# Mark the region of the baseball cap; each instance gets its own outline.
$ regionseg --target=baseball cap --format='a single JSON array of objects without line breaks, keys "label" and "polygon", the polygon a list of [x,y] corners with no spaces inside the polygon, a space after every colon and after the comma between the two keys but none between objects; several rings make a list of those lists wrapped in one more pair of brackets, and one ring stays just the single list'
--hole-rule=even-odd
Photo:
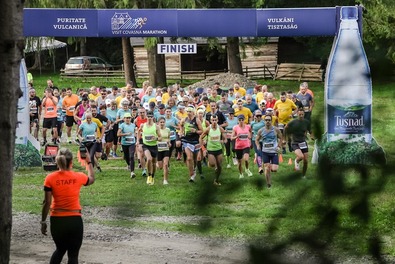
[{"label": "baseball cap", "polygon": [[273,108],[267,108],[266,111],[269,112],[273,112]]},{"label": "baseball cap", "polygon": [[153,106],[154,108],[156,104],[154,103],[156,102],[149,102],[149,107],[153,108]]},{"label": "baseball cap", "polygon": [[112,101],[111,99],[106,99],[105,102],[106,105],[110,105]]},{"label": "baseball cap", "polygon": [[163,104],[159,104],[158,107],[160,109],[164,109],[165,107],[165,105]]},{"label": "baseball cap", "polygon": [[125,113],[123,117],[125,118],[130,117],[131,117],[131,114],[127,112],[128,113]]},{"label": "baseball cap", "polygon": [[261,106],[262,104],[266,105],[266,100],[261,100],[260,102]]},{"label": "baseball cap", "polygon": [[146,101],[143,105],[143,106],[146,110],[149,109],[149,103],[147,102]]},{"label": "baseball cap", "polygon": [[260,110],[256,110],[254,113],[255,116],[262,116],[262,112]]},{"label": "baseball cap", "polygon": [[156,99],[157,102],[161,102],[162,101],[162,97],[161,96],[157,96]]},{"label": "baseball cap", "polygon": [[245,119],[245,116],[242,114],[240,114],[240,116],[239,114],[237,118],[240,119]]},{"label": "baseball cap", "polygon": [[129,100],[128,100],[125,98],[121,100],[121,105],[129,105]]},{"label": "baseball cap", "polygon": [[232,108],[230,108],[228,113],[230,114],[234,114],[235,112],[236,111]]}]

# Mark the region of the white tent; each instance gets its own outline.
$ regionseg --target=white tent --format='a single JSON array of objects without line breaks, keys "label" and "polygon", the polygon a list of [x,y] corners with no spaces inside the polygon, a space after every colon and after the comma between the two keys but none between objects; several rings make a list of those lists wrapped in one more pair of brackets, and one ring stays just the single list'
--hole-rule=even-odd
[{"label": "white tent", "polygon": [[[62,42],[54,39],[53,38],[43,37],[40,37],[36,38],[29,38],[26,40],[25,53],[36,52],[36,51],[40,52],[44,50],[52,50],[65,47],[67,46],[67,43]],[[55,56],[51,56],[53,57],[53,61],[54,73],[55,71]],[[66,57],[68,60],[68,52],[66,47]],[[40,75],[41,73],[41,61],[39,61],[40,69]]]}]

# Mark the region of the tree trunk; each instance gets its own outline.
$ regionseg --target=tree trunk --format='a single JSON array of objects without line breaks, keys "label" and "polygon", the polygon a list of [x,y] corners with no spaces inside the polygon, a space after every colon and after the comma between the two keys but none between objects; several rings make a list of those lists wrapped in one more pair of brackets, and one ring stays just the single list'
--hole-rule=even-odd
[{"label": "tree trunk", "polygon": [[[165,58],[163,54],[157,54],[157,47],[158,46],[154,45],[152,47],[148,47],[147,49],[148,61],[149,75],[149,79],[150,83],[153,87],[160,86],[162,87],[167,86],[166,73],[165,62]],[[163,38],[159,38],[157,43],[163,43]]]},{"label": "tree trunk", "polygon": [[0,155],[2,159],[2,163],[0,167],[0,210],[1,214],[0,219],[0,263],[9,263],[12,222],[12,187],[13,169],[17,114],[17,102],[21,92],[19,85],[19,69],[24,47],[25,45],[23,35],[23,1],[0,1],[0,15],[1,19],[0,30],[0,73],[0,88],[2,95],[0,98],[0,146]]},{"label": "tree trunk", "polygon": [[134,58],[134,51],[132,45],[131,47],[130,38],[128,37],[123,37],[122,40],[123,60],[125,75],[125,82],[128,83],[133,83],[133,87],[137,87],[137,85],[134,68],[135,61]]},{"label": "tree trunk", "polygon": [[87,38],[82,37],[78,39],[80,40],[78,41],[80,46],[80,56],[86,56],[87,54],[86,39]]},{"label": "tree trunk", "polygon": [[35,70],[40,68],[40,51],[35,51],[34,54],[34,64],[28,69],[31,70]]},{"label": "tree trunk", "polygon": [[227,37],[227,54],[228,58],[229,70],[232,74],[233,73],[243,74],[243,72],[240,54],[239,43],[239,38],[237,37]]}]

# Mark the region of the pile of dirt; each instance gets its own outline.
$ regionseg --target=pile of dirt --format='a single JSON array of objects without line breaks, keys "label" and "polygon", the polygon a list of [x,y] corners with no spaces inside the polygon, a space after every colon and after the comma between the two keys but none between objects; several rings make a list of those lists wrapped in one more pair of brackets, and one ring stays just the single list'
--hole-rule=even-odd
[{"label": "pile of dirt", "polygon": [[202,81],[193,84],[187,87],[200,88],[200,87],[205,88],[211,88],[216,82],[220,83],[221,88],[222,87],[228,88],[233,87],[233,86],[237,81],[241,87],[248,88],[253,87],[257,84],[256,81],[251,80],[243,75],[239,74],[231,73],[222,73],[215,76],[211,76]]}]

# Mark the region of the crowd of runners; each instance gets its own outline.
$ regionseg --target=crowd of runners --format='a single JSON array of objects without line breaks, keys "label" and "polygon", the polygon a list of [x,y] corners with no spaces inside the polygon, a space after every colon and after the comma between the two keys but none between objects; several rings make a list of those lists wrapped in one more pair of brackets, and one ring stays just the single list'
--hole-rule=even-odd
[{"label": "crowd of runners", "polygon": [[[65,145],[79,143],[86,147],[94,168],[101,172],[100,161],[122,156],[127,164],[132,179],[136,177],[137,169],[145,177],[148,185],[155,184],[155,174],[157,169],[163,170],[163,184],[169,184],[169,163],[172,157],[186,163],[189,175],[188,180],[193,183],[199,178],[204,178],[202,163],[215,169],[214,185],[221,185],[220,176],[224,168],[238,167],[239,178],[251,177],[255,171],[265,176],[267,187],[271,188],[271,173],[277,171],[279,164],[279,157],[287,152],[295,152],[294,167],[305,178],[308,162],[308,145],[306,141],[308,133],[313,138],[310,124],[312,111],[314,106],[314,95],[305,82],[300,84],[298,91],[285,91],[275,97],[266,85],[257,85],[252,89],[246,89],[236,83],[231,87],[223,88],[216,82],[212,87],[196,88],[183,88],[177,84],[162,88],[158,87],[154,88],[146,80],[140,90],[129,84],[122,88],[91,87],[90,89],[79,89],[74,94],[71,88],[59,89],[48,79],[44,95],[37,95],[33,86],[29,91],[31,134],[45,146],[48,143]],[[257,170],[252,169],[251,160],[257,165]],[[299,165],[302,160],[303,165],[301,170]]]}]

